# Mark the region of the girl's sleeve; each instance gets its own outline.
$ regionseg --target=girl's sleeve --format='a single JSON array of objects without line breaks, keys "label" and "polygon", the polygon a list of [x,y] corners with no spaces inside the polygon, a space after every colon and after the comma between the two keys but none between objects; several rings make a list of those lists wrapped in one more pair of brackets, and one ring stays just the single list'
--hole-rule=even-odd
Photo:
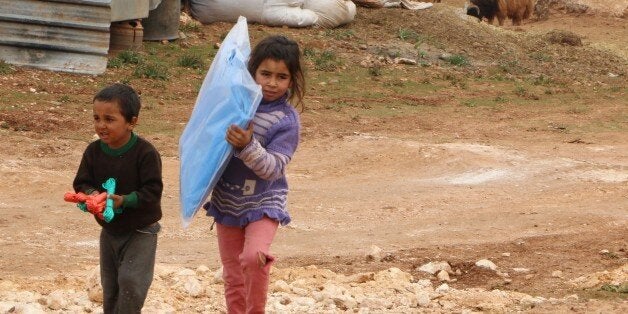
[{"label": "girl's sleeve", "polygon": [[248,167],[258,176],[262,179],[272,181],[280,178],[285,175],[285,169],[292,157],[298,145],[300,127],[297,115],[288,115],[279,124],[276,131],[264,149],[259,141],[253,137],[252,141],[241,151],[236,153],[236,157],[240,158],[244,163]]}]

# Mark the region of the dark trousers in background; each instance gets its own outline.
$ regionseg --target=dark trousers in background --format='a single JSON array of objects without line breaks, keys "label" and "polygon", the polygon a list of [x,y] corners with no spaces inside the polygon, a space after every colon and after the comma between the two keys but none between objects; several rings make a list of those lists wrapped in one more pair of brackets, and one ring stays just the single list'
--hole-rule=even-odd
[{"label": "dark trousers in background", "polygon": [[157,223],[145,228],[127,234],[113,235],[102,229],[100,236],[100,264],[101,282],[103,289],[103,309],[105,314],[114,314],[141,313],[148,291],[153,279],[157,242],[157,234],[161,226]]}]

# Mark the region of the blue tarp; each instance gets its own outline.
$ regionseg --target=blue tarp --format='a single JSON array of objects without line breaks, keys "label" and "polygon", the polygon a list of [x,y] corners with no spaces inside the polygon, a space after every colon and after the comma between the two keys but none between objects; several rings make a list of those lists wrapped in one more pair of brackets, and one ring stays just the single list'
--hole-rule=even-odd
[{"label": "blue tarp", "polygon": [[244,17],[240,17],[224,40],[211,65],[202,85],[189,121],[179,140],[180,170],[180,191],[181,215],[184,229],[188,227],[196,213],[207,199],[233,153],[233,147],[225,140],[227,128],[233,123],[245,129],[253,117],[262,97],[261,88],[249,73],[246,66],[251,49],[249,40],[247,22]]}]

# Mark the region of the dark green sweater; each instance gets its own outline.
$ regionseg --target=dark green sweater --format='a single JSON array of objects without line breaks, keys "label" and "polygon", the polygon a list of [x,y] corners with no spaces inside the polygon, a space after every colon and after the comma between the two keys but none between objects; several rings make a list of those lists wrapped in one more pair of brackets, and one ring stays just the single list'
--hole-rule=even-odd
[{"label": "dark green sweater", "polygon": [[116,179],[116,187],[115,194],[124,196],[123,212],[114,216],[113,220],[108,223],[96,217],[96,221],[108,231],[114,234],[123,234],[147,226],[160,220],[162,216],[161,206],[160,202],[163,188],[162,175],[162,167],[160,155],[153,145],[133,133],[129,142],[119,149],[112,149],[99,140],[90,143],[84,153],[73,184],[75,191],[89,194],[95,190],[101,192],[105,191],[102,185],[107,179],[112,178]]}]

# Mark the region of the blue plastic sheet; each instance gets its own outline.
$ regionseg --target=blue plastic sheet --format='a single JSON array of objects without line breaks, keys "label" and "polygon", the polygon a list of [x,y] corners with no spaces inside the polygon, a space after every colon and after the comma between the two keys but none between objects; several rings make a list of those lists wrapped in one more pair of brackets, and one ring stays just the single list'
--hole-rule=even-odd
[{"label": "blue plastic sheet", "polygon": [[225,139],[227,128],[233,123],[245,129],[253,117],[262,97],[261,88],[249,73],[246,66],[251,49],[249,41],[247,20],[241,16],[224,40],[211,65],[202,85],[190,118],[179,140],[180,170],[180,190],[181,216],[184,228],[188,227],[196,213],[207,199],[233,153],[233,148]]}]

